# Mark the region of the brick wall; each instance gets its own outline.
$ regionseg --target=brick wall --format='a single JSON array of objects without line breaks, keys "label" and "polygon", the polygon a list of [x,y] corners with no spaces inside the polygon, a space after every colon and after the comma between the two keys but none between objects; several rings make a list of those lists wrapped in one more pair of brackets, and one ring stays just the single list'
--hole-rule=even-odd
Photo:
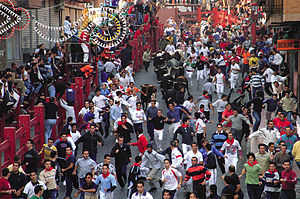
[{"label": "brick wall", "polygon": [[300,21],[300,1],[298,0],[283,0],[283,21]]}]

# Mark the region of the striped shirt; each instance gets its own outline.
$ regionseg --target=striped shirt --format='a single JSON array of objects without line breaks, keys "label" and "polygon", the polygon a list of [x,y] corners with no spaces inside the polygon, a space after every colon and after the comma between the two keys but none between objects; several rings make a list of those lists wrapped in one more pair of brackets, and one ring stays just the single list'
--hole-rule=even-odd
[{"label": "striped shirt", "polygon": [[[276,183],[275,185],[274,181],[280,181],[280,177],[278,172],[277,171],[275,172],[266,171],[264,174],[263,179],[266,182],[265,187],[265,191],[270,192],[280,192],[280,183]],[[269,182],[270,181],[272,182]]]},{"label": "striped shirt", "polygon": [[254,76],[253,74],[250,80],[250,84],[252,84],[252,86],[256,88],[261,87],[264,85],[264,78],[259,74],[255,74]]},{"label": "striped shirt", "polygon": [[200,165],[196,165],[194,166],[189,167],[187,171],[185,176],[185,180],[183,180],[187,182],[192,176],[193,182],[194,183],[199,184],[203,182],[204,180],[208,181],[209,180],[211,176],[211,172],[205,167]]}]

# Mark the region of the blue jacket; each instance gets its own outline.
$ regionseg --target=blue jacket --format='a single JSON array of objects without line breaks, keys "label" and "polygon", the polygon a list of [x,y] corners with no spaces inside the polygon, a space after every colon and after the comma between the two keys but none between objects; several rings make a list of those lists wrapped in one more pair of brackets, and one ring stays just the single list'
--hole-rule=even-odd
[{"label": "blue jacket", "polygon": [[284,141],[286,145],[288,150],[291,151],[292,151],[293,147],[293,146],[297,141],[298,139],[296,135],[292,135],[292,133],[289,137],[287,134],[283,134],[278,140],[276,144],[276,146],[278,145],[280,141]]}]

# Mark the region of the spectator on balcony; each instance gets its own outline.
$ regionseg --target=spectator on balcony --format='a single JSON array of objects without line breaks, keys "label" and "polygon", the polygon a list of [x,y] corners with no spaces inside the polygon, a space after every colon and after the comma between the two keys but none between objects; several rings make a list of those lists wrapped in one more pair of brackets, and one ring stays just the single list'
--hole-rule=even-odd
[{"label": "spectator on balcony", "polygon": [[22,165],[26,165],[25,173],[28,174],[30,174],[32,172],[37,172],[38,165],[38,161],[39,159],[38,154],[34,148],[33,149],[34,143],[35,142],[31,139],[29,139],[26,144],[26,148],[29,150],[24,154],[24,159],[21,164]]},{"label": "spectator on balcony", "polygon": [[63,21],[64,34],[67,38],[68,37],[73,33],[71,32],[72,26],[70,16],[66,16],[65,19],[64,23]]},{"label": "spectator on balcony", "polygon": [[48,139],[51,137],[52,129],[55,125],[57,121],[57,114],[58,108],[56,104],[54,102],[54,98],[50,98],[49,101],[49,103],[45,103],[44,105],[45,111],[45,141],[47,144]]}]

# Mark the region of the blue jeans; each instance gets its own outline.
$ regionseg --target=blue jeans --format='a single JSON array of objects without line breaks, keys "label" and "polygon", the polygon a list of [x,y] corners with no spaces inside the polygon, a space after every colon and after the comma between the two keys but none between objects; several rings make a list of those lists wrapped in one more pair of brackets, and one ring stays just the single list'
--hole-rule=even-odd
[{"label": "blue jeans", "polygon": [[282,111],[285,115],[286,113],[286,116],[287,120],[291,122],[291,117],[293,112],[291,111],[285,112],[287,111]]},{"label": "blue jeans", "polygon": [[255,122],[253,126],[253,131],[257,131],[260,125],[261,121],[261,112],[259,112],[253,111],[252,114],[255,119]]},{"label": "blue jeans", "polygon": [[57,189],[52,189],[54,190],[47,190],[48,194],[47,194],[50,199],[56,199],[57,197]]},{"label": "blue jeans", "polygon": [[218,112],[218,123],[221,123],[222,119],[222,113],[224,112]]},{"label": "blue jeans", "polygon": [[141,25],[143,22],[143,14],[141,12],[137,12],[137,19],[138,25]]},{"label": "blue jeans", "polygon": [[[252,97],[253,99],[255,95],[256,97],[256,92],[259,90],[263,91],[263,88],[261,87],[252,87]],[[263,96],[263,98],[264,98],[264,97]]]},{"label": "blue jeans", "polygon": [[56,91],[55,87],[52,85],[48,87],[49,97],[55,97],[56,93]]},{"label": "blue jeans", "polygon": [[[82,188],[84,183],[86,182],[85,179],[86,178],[79,178],[79,183],[81,188]],[[80,199],[84,199],[84,192],[82,192],[80,196]]]},{"label": "blue jeans", "polygon": [[42,83],[38,82],[36,82],[35,93],[38,93],[39,91],[42,87],[43,86]]},{"label": "blue jeans", "polygon": [[46,119],[45,122],[45,143],[47,143],[49,138],[51,137],[52,129],[56,123],[57,120],[55,119]]}]

